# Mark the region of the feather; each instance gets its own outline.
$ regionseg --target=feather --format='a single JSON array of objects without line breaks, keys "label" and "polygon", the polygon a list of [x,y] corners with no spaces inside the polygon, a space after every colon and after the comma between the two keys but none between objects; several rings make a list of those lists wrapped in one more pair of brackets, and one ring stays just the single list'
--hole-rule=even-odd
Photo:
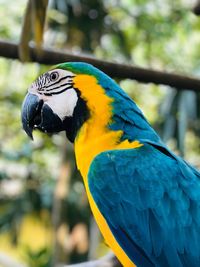
[{"label": "feather", "polygon": [[109,225],[111,230],[121,246],[131,259],[139,267],[149,266],[164,267],[195,267],[200,266],[200,251],[199,246],[200,240],[200,217],[199,200],[200,196],[199,183],[199,173],[178,157],[173,154],[163,145],[144,140],[139,140],[144,146],[134,149],[126,149],[103,152],[94,159],[90,167],[89,174],[89,187],[93,197],[104,217]]}]

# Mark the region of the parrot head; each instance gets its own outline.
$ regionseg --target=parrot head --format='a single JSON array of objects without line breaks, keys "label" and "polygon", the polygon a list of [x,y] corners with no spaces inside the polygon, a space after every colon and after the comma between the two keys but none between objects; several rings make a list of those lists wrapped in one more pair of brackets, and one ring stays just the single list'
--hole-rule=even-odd
[{"label": "parrot head", "polygon": [[29,88],[22,107],[22,124],[25,131],[29,137],[33,138],[32,134],[33,130],[38,129],[43,132],[50,134],[57,133],[61,131],[65,131],[68,138],[71,142],[75,142],[81,136],[87,136],[88,139],[101,136],[109,132],[115,134],[115,139],[116,143],[125,140],[132,141],[141,138],[145,139],[150,138],[155,141],[159,140],[158,136],[148,123],[143,114],[132,99],[124,92],[116,82],[103,72],[95,67],[89,64],[81,62],[66,62],[58,65],[54,68],[38,77]]},{"label": "parrot head", "polygon": [[90,120],[91,114],[97,112],[99,117],[105,117],[105,105],[109,105],[111,101],[109,97],[105,97],[105,87],[103,90],[100,84],[105,84],[108,86],[113,87],[113,83],[115,83],[111,78],[90,64],[78,62],[58,64],[55,68],[43,74],[36,79],[29,88],[22,106],[22,123],[25,131],[29,137],[33,138],[32,133],[34,129],[38,129],[43,132],[51,134],[66,131],[67,138],[72,142],[73,142],[79,130],[85,121]]}]

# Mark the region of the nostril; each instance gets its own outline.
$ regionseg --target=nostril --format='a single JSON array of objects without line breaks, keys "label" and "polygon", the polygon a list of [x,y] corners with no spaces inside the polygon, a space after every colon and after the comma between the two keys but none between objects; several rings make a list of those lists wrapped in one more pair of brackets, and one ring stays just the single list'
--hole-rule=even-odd
[{"label": "nostril", "polygon": [[38,103],[37,108],[36,106],[35,112],[32,117],[29,121],[29,126],[34,128],[38,126],[41,122],[41,112],[44,102],[45,101],[41,100]]}]

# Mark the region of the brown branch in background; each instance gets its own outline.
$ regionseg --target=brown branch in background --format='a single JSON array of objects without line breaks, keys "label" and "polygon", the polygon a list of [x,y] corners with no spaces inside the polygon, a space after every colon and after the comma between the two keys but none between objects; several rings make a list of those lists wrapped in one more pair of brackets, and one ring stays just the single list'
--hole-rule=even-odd
[{"label": "brown branch in background", "polygon": [[[92,57],[80,55],[75,55],[69,52],[62,52],[55,49],[43,48],[42,53],[38,54],[36,49],[34,46],[30,46],[30,53],[32,61],[48,65],[52,65],[67,61],[82,61],[90,63],[102,70],[106,73],[112,77],[115,77],[123,79],[127,78],[136,80],[140,82],[147,83],[151,83],[167,85],[175,88],[179,90],[187,89],[195,91],[200,92],[200,79],[190,77],[177,74],[175,74],[159,71],[144,68],[123,64],[115,63],[97,59]],[[0,40],[0,56],[7,58],[15,59],[19,59],[18,46],[16,43],[12,43],[4,40]]]}]

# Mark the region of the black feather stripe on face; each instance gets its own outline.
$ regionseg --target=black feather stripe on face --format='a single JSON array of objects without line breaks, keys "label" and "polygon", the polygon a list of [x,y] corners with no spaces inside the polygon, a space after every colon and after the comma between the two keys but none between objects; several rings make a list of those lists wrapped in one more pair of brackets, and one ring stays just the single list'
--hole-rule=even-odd
[{"label": "black feather stripe on face", "polygon": [[[44,91],[41,91],[37,93],[42,94],[46,96],[50,96],[62,93],[67,90],[70,89],[74,88],[73,87],[73,84],[68,84],[68,86],[69,87],[64,87],[66,88],[59,90],[61,91],[53,91],[55,92],[50,91],[46,92],[47,91],[42,92]],[[59,87],[53,89],[55,89],[59,88],[60,89],[62,87],[67,85],[67,84],[64,84]]]},{"label": "black feather stripe on face", "polygon": [[[73,75],[66,75],[63,77],[61,77],[54,81],[51,79],[51,75],[55,73],[58,75],[58,72],[53,72],[51,73],[46,73],[40,76],[35,82],[35,83],[38,93],[42,95],[43,94],[47,96],[51,96],[52,95],[61,93],[68,89],[74,88],[73,87]],[[63,89],[60,89],[64,87],[67,87]]]},{"label": "black feather stripe on face", "polygon": [[45,87],[45,89],[55,85],[59,83],[63,80],[68,79],[68,82],[71,83],[72,83],[72,78],[76,76],[72,76],[68,75],[66,76],[60,78],[60,79],[53,83],[49,85],[43,86],[44,89]]}]

